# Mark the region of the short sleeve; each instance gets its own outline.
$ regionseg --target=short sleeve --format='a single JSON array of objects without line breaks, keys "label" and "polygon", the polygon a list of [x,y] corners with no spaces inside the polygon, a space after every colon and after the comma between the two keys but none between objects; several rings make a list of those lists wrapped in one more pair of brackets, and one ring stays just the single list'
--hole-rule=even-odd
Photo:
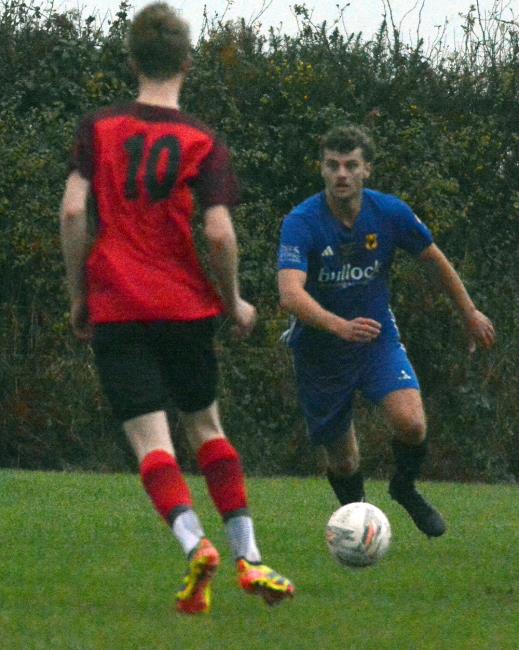
[{"label": "short sleeve", "polygon": [[313,238],[310,230],[305,220],[295,213],[290,213],[284,220],[281,231],[280,243],[278,257],[278,269],[296,269],[306,272],[308,269],[308,260]]},{"label": "short sleeve", "polygon": [[407,204],[402,201],[398,201],[398,209],[396,217],[396,224],[397,246],[402,249],[415,256],[421,253],[433,243],[433,237],[431,232],[428,227],[424,224]]},{"label": "short sleeve", "polygon": [[224,205],[228,207],[233,207],[239,203],[240,195],[238,180],[234,172],[229,151],[222,143],[215,141],[213,148],[202,164],[199,175],[193,185],[194,190],[201,205],[205,209],[217,205]]},{"label": "short sleeve", "polygon": [[69,173],[76,170],[86,179],[91,180],[94,172],[94,122],[92,117],[86,117],[79,123],[69,162]]}]

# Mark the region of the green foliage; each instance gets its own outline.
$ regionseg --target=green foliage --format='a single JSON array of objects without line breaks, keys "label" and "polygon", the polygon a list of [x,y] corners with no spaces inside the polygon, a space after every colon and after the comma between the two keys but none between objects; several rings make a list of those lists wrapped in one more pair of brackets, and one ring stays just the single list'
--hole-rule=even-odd
[{"label": "green foliage", "polygon": [[[314,25],[305,6],[295,6],[301,29],[293,38],[272,31],[267,35],[242,21],[210,24],[193,50],[194,66],[183,95],[184,108],[213,126],[229,144],[242,185],[243,202],[234,215],[242,253],[241,278],[244,294],[260,307],[260,324],[250,343],[235,345],[224,329],[220,338],[222,363],[221,398],[227,431],[241,449],[248,471],[310,473],[317,468],[296,402],[289,354],[276,342],[287,323],[276,302],[276,250],[281,220],[294,204],[322,188],[316,156],[318,137],[334,123],[351,121],[368,125],[379,145],[372,186],[402,196],[431,228],[437,240],[459,270],[477,304],[496,322],[500,343],[492,353],[468,358],[461,326],[446,301],[410,259],[399,257],[393,280],[394,304],[403,336],[423,384],[430,420],[433,455],[429,475],[439,478],[511,479],[519,475],[517,400],[518,316],[519,142],[515,112],[519,98],[519,45],[517,23],[501,21],[498,14],[482,26],[472,9],[467,16],[463,45],[454,53],[438,45],[427,54],[421,42],[407,47],[385,22],[371,40],[345,33],[338,25]],[[3,279],[0,300],[0,405],[3,411],[0,459],[5,466],[131,468],[132,462],[100,395],[89,351],[75,344],[66,330],[67,308],[58,238],[57,213],[76,123],[85,111],[132,96],[136,86],[126,61],[125,39],[130,6],[123,2],[113,20],[101,25],[96,17],[7,0],[0,7],[0,151],[0,270]],[[359,416],[367,471],[381,475],[387,470],[387,429],[363,404]],[[194,466],[182,440],[178,443],[185,466]]]}]

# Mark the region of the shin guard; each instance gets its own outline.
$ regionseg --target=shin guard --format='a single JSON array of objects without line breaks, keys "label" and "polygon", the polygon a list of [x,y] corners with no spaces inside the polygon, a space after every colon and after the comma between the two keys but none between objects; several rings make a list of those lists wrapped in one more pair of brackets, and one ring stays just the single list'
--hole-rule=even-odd
[{"label": "shin guard", "polygon": [[140,471],[143,485],[158,513],[169,523],[170,514],[180,508],[191,508],[192,502],[190,491],[176,460],[170,453],[163,450],[154,450],[145,456],[141,464]]},{"label": "shin guard", "polygon": [[238,452],[226,438],[218,438],[207,441],[198,451],[198,460],[199,466],[206,479],[209,492],[218,511],[224,519],[236,511],[242,511],[247,509],[247,495],[244,476]]}]

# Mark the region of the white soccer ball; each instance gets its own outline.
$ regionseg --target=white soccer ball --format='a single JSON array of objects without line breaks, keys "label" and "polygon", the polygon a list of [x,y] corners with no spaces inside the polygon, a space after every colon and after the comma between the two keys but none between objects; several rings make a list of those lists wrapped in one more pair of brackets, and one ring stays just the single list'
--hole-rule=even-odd
[{"label": "white soccer ball", "polygon": [[391,526],[385,514],[378,508],[370,503],[359,502],[345,505],[334,512],[327,523],[326,532],[326,542],[333,557],[343,566],[354,568],[371,566],[377,563],[386,553],[389,548],[391,540]]}]

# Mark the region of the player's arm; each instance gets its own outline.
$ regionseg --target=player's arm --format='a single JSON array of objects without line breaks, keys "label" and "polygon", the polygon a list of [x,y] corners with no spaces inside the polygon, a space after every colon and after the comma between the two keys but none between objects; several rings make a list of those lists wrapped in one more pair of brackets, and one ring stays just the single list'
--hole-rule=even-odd
[{"label": "player's arm", "polygon": [[77,337],[83,340],[88,340],[91,336],[91,328],[88,322],[87,297],[85,273],[85,266],[91,245],[87,225],[87,201],[90,185],[89,181],[80,175],[78,171],[73,171],[68,177],[61,205],[60,216],[60,226],[61,246],[65,264],[67,281],[71,305],[71,319],[73,331]]},{"label": "player's arm", "polygon": [[359,318],[349,321],[323,308],[305,289],[307,272],[296,269],[281,269],[278,273],[278,284],[281,307],[309,326],[326,331],[348,341],[355,342],[368,342],[374,340],[380,333],[381,325],[377,321],[367,318]]},{"label": "player's arm", "polygon": [[235,333],[242,337],[249,335],[253,329],[256,321],[256,311],[253,306],[241,298],[240,293],[238,276],[239,256],[236,236],[229,209],[223,205],[208,207],[204,212],[204,234],[208,247],[208,262],[215,279],[227,312],[235,322]]},{"label": "player's arm", "polygon": [[492,322],[476,308],[457,272],[441,250],[435,244],[431,244],[420,254],[419,258],[433,273],[438,279],[444,290],[453,302],[464,321],[469,337],[469,351],[474,352],[477,341],[488,350],[495,343],[495,332]]}]

